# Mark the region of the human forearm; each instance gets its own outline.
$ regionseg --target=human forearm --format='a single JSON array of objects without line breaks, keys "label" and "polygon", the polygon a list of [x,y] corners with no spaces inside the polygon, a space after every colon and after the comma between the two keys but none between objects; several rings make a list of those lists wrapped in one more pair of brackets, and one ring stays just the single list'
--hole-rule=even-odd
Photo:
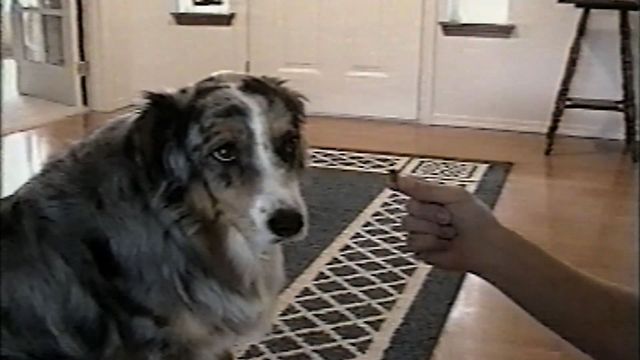
[{"label": "human forearm", "polygon": [[408,214],[403,220],[403,228],[408,232],[407,245],[415,254],[417,258],[435,266],[451,270],[468,271],[479,275],[492,283],[538,320],[579,348],[596,358],[604,360],[637,359],[638,347],[638,297],[631,292],[589,277],[566,265],[500,224],[487,207],[476,198],[461,188],[428,184],[416,178],[399,177],[393,186],[409,196],[410,200],[407,205]]},{"label": "human forearm", "polygon": [[473,271],[493,284],[511,298],[534,317],[577,347],[598,359],[638,359],[638,299],[637,295],[615,286],[592,278],[555,259],[539,248],[509,230],[505,230],[496,240],[495,246],[491,246],[493,253],[487,256],[492,261]]}]

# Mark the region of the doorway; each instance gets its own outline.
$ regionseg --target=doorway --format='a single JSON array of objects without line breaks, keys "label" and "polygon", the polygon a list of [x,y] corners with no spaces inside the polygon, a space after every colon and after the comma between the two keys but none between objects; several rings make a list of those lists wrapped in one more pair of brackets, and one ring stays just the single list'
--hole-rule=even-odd
[{"label": "doorway", "polygon": [[2,67],[3,73],[2,120],[2,134],[25,130],[43,125],[85,111],[86,101],[86,93],[83,85],[85,76],[83,66],[82,21],[81,0],[15,0],[3,2],[3,35],[7,30],[8,36],[3,37],[3,50]]}]

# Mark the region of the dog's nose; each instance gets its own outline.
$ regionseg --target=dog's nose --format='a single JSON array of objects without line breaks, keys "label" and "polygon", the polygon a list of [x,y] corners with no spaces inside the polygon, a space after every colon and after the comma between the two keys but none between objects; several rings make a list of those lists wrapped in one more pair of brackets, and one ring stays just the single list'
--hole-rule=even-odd
[{"label": "dog's nose", "polygon": [[283,238],[291,237],[299,233],[302,229],[304,225],[302,214],[296,210],[288,209],[280,209],[275,211],[268,221],[268,228],[276,235]]}]

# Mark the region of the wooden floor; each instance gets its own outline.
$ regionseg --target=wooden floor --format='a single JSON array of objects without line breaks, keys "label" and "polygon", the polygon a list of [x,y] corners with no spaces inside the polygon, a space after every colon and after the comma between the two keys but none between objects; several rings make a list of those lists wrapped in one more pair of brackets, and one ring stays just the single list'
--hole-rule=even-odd
[{"label": "wooden floor", "polygon": [[34,128],[58,119],[68,116],[84,112],[83,107],[68,106],[54,102],[20,94],[18,90],[18,73],[17,64],[15,59],[2,59],[2,75],[1,79],[2,93],[2,127],[1,132],[3,135],[14,132],[17,130],[27,128]]},{"label": "wooden floor", "polygon": [[[426,155],[472,159],[511,161],[514,166],[495,211],[502,222],[561,259],[587,272],[638,289],[638,184],[637,167],[633,166],[628,156],[622,155],[620,143],[590,139],[560,138],[554,156],[546,158],[542,155],[544,140],[540,135],[420,126],[371,120],[310,119],[306,128],[310,145],[365,150],[399,152]],[[581,359],[585,358],[552,333],[537,323],[499,292],[480,279],[469,276],[449,319],[434,358],[438,360],[478,360]],[[112,115],[90,114],[82,117],[75,117],[38,129],[9,135],[3,138],[3,191],[8,192],[39,167],[47,157],[65,148]]]}]

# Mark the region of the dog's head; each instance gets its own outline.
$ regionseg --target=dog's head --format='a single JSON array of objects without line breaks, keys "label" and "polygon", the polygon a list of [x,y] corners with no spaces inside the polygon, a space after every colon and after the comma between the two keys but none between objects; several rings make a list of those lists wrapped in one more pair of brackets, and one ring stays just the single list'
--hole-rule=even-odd
[{"label": "dog's head", "polygon": [[303,96],[287,88],[282,80],[232,73],[215,74],[193,85],[173,93],[147,93],[148,104],[134,124],[138,147],[150,169],[150,176],[163,181],[172,202],[183,202],[191,205],[204,222],[222,221],[234,228],[255,246],[261,249],[283,240],[304,237],[307,227],[307,212],[300,190],[300,176],[305,164],[305,152],[301,131],[304,114]]}]

